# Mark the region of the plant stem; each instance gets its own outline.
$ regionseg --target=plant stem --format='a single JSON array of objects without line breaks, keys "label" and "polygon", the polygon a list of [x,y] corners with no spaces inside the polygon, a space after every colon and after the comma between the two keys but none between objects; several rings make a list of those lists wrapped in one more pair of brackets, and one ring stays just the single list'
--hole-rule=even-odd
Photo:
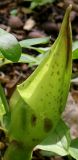
[{"label": "plant stem", "polygon": [[26,148],[23,144],[16,141],[12,141],[9,146],[4,156],[4,160],[31,160],[31,155],[32,151],[30,150],[26,150]]},{"label": "plant stem", "polygon": [[10,112],[9,111],[9,106],[6,99],[4,91],[0,82],[0,96],[2,101],[5,108],[6,113]]}]

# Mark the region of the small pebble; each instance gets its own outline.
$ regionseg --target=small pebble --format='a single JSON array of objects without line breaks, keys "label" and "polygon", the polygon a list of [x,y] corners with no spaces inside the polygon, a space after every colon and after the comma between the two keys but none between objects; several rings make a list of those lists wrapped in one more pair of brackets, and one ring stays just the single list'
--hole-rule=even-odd
[{"label": "small pebble", "polygon": [[23,27],[23,23],[21,19],[18,17],[14,16],[10,16],[9,20],[8,21],[8,25],[12,28],[17,29]]}]

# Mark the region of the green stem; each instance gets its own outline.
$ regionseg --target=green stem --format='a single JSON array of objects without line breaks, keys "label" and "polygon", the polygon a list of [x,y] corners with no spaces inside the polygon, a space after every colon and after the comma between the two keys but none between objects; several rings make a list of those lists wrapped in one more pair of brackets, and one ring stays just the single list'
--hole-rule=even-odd
[{"label": "green stem", "polygon": [[3,104],[5,108],[6,113],[10,112],[9,111],[9,106],[6,99],[4,91],[1,85],[1,82],[0,84],[0,96]]},{"label": "green stem", "polygon": [[4,159],[5,160],[31,160],[31,155],[32,151],[27,149],[26,151],[26,148],[23,144],[16,141],[12,141],[9,146],[5,154]]}]

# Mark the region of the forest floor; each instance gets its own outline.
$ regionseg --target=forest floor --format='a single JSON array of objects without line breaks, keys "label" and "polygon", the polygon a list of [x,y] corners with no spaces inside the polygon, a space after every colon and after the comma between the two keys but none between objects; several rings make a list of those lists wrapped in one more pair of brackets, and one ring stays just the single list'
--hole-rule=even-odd
[{"label": "forest floor", "polygon": [[[69,4],[69,3],[73,3],[73,9],[71,13],[72,33],[73,37],[73,41],[78,40],[78,1],[76,0],[72,0],[66,1],[68,0],[57,0],[53,3],[47,4],[43,6],[38,6],[34,9],[32,11],[29,7],[30,5],[30,1],[25,1],[21,0],[15,1],[17,0],[0,0],[0,28],[1,28],[13,34],[19,41],[24,39],[33,38],[37,38],[42,37],[51,36],[51,43],[53,43],[58,35],[62,20],[66,9]],[[11,96],[17,84],[23,81],[32,73],[35,68],[34,67],[30,68],[27,64],[11,64],[0,68],[0,80],[4,88],[7,98],[8,100]],[[68,98],[67,106],[65,112],[63,113],[63,117],[66,122],[70,127],[70,130],[72,137],[78,137],[78,80],[77,82],[73,82],[71,83],[70,92]],[[63,160],[63,158],[58,156],[54,157],[45,157],[41,155],[39,151],[37,151],[33,153],[33,160]],[[1,150],[1,160],[5,150],[7,146],[5,140],[4,141],[5,137],[4,131],[0,130],[0,140],[4,145],[4,147],[0,148]],[[74,60],[76,61],[73,61],[73,66],[72,71],[74,75],[74,77],[78,77],[78,60]],[[26,52],[30,54],[31,56],[32,52],[32,51],[27,49]]]}]

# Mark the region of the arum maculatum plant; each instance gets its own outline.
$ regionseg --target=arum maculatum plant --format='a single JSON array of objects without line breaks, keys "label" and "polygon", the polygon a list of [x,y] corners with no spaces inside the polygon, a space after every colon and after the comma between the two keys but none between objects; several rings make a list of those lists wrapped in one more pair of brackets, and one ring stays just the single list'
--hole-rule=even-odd
[{"label": "arum maculatum plant", "polygon": [[[28,79],[21,84],[17,86],[17,87],[13,95],[10,100],[10,109],[6,109],[6,113],[4,116],[4,121],[7,131],[8,136],[9,134],[9,139],[10,143],[8,148],[5,153],[4,160],[19,160],[23,159],[27,160],[31,160],[32,156],[32,152],[34,147],[37,146],[36,148],[40,148],[44,150],[53,151],[54,153],[54,150],[48,147],[50,144],[55,143],[50,141],[54,139],[54,133],[57,138],[56,132],[57,134],[57,130],[60,130],[60,125],[65,131],[66,126],[63,123],[61,119],[61,114],[64,110],[66,103],[67,98],[70,85],[71,74],[72,70],[72,38],[70,20],[70,14],[72,6],[70,5],[67,9],[60,31],[60,32],[55,42],[52,46],[50,50],[46,55],[40,64],[37,68]],[[3,90],[1,88],[2,92],[0,94],[2,100],[4,105],[8,108],[8,105],[4,96]],[[7,58],[11,60],[9,56],[8,58],[7,56],[3,50],[1,50],[1,54],[3,54]],[[64,152],[62,149],[63,153],[62,154],[63,156],[67,154],[66,149]],[[21,50],[19,44],[18,47],[19,53],[21,53]],[[69,143],[65,145],[64,148],[70,144]],[[15,61],[14,57],[11,58]],[[63,141],[66,142],[66,140]],[[11,54],[11,49],[10,52]],[[65,132],[60,132],[63,133]]]}]

